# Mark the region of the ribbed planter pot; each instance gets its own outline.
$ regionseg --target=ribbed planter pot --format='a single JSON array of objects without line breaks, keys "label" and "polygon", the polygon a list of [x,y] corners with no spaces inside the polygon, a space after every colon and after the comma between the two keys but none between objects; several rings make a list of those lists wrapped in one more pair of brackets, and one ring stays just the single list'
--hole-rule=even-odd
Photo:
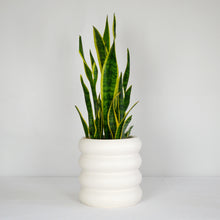
[{"label": "ribbed planter pot", "polygon": [[80,140],[80,152],[81,150],[80,165],[81,169],[80,180],[81,190],[80,188],[79,198],[81,202],[87,205],[95,207],[106,208],[128,207],[136,204],[141,200],[142,192],[140,185],[142,178],[141,174],[139,170],[141,163],[141,158],[139,154],[141,143],[140,138],[135,137],[124,139],[111,140],[103,139],[88,139],[84,138]]}]

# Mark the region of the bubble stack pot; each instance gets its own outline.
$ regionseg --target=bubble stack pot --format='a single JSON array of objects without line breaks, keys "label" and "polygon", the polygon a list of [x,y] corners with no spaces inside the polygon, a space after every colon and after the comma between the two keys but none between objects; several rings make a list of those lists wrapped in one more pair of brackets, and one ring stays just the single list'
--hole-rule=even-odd
[{"label": "bubble stack pot", "polygon": [[81,153],[80,161],[81,173],[79,178],[80,184],[79,200],[84,204],[94,207],[105,208],[115,208],[132,206],[138,203],[142,197],[142,190],[140,186],[142,176],[139,170],[141,163],[141,158],[139,152],[141,148],[141,141],[137,136],[125,139],[91,139],[81,138],[79,145]]}]

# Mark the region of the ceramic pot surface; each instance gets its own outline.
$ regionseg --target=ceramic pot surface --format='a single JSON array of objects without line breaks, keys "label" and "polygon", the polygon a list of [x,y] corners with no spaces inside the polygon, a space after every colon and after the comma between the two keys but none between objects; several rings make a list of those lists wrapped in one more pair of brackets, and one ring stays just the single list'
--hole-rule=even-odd
[{"label": "ceramic pot surface", "polygon": [[102,208],[107,208],[128,207],[137,204],[141,199],[142,195],[142,191],[140,187],[142,176],[139,170],[141,163],[141,158],[139,154],[141,147],[141,141],[137,136],[125,139],[91,139],[81,138],[79,145],[81,153],[80,161],[81,173],[79,178],[81,187],[79,195],[80,202],[90,206]]}]

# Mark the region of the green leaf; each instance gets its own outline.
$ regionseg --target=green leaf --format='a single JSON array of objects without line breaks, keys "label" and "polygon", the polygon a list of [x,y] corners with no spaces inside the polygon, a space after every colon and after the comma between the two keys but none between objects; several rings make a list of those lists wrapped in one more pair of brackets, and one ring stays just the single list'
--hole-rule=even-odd
[{"label": "green leaf", "polygon": [[130,135],[131,131],[133,127],[132,125],[125,134],[125,136],[127,139]]},{"label": "green leaf", "polygon": [[124,127],[125,120],[130,111],[133,109],[138,102],[136,102],[129,110],[125,115],[121,121],[118,127],[115,135],[115,139],[121,139],[122,137],[123,125]]},{"label": "green leaf", "polygon": [[109,138],[110,136],[110,132],[108,126],[107,119],[108,111],[110,107],[112,101],[115,94],[118,75],[118,67],[116,57],[115,48],[115,44],[114,42],[106,59],[101,76],[101,96],[103,113],[104,127],[105,134],[106,138]]},{"label": "green leaf", "polygon": [[91,50],[90,51],[90,58],[92,69],[92,73],[94,81],[95,86],[97,81],[98,75],[98,69],[93,56]]},{"label": "green leaf", "polygon": [[[81,37],[80,35],[79,42],[79,51],[83,59],[84,67],[85,72],[90,84],[91,89],[93,97],[94,106],[95,110],[95,114],[97,114],[97,97],[96,90],[95,86],[96,88],[97,76],[97,67],[94,67],[93,73],[91,70],[87,64],[84,58],[82,43]],[[93,79],[93,75],[94,73],[94,82]],[[93,60],[94,62],[94,59]]]},{"label": "green leaf", "polygon": [[76,105],[75,106],[75,107],[77,110],[81,120],[84,130],[86,138],[90,137],[89,136],[89,131],[88,126],[86,122],[81,113]]},{"label": "green leaf", "polygon": [[98,113],[96,117],[95,122],[97,130],[96,134],[94,135],[95,139],[101,139],[102,137],[102,129],[101,122],[102,124],[101,117],[101,108],[99,108]]},{"label": "green leaf", "polygon": [[127,63],[125,71],[123,78],[123,85],[124,91],[126,91],[129,78],[130,72],[130,56],[129,49],[127,49]]},{"label": "green leaf", "polygon": [[130,98],[132,86],[131,85],[125,93],[124,102],[124,109],[122,110],[126,111],[130,103]]},{"label": "green leaf", "polygon": [[109,108],[107,117],[108,127],[110,131],[112,139],[114,138],[116,131],[117,128],[119,123],[118,122],[117,116],[115,111],[114,104],[115,100],[119,94],[118,92],[114,97],[111,103],[110,108]]},{"label": "green leaf", "polygon": [[[84,67],[86,75],[89,81],[92,93],[94,105],[95,111],[95,116],[97,113],[98,108],[97,103],[97,99],[96,86],[96,82],[94,82],[93,79],[93,74],[87,64],[84,61]],[[97,78],[97,71],[95,74],[95,72],[97,68],[95,70],[95,66],[94,69],[94,75],[96,75]],[[96,77],[96,81],[97,81],[97,79]]]},{"label": "green leaf", "polygon": [[122,120],[117,128],[115,136],[115,139],[121,139],[122,137],[122,132],[125,121],[126,120]]},{"label": "green leaf", "polygon": [[91,51],[90,49],[90,56],[91,66],[92,68],[95,61]]},{"label": "green leaf", "polygon": [[125,132],[129,124],[132,119],[132,115],[128,117],[125,121],[123,128],[122,134],[122,138],[125,138],[126,137]]},{"label": "green leaf", "polygon": [[84,60],[84,69],[87,77],[90,83],[93,82],[92,73],[86,62]]},{"label": "green leaf", "polygon": [[103,138],[103,134],[102,119],[102,114],[101,103],[100,96],[99,94],[98,101],[98,114],[96,116],[95,122],[97,130],[95,131],[97,131],[94,136],[95,139],[101,139]]},{"label": "green leaf", "polygon": [[82,86],[84,93],[85,101],[87,109],[88,114],[89,126],[89,131],[92,138],[95,133],[96,126],[95,128],[95,126],[93,114],[91,102],[90,98],[89,91],[84,82],[82,76],[80,76],[80,78]]},{"label": "green leaf", "polygon": [[98,69],[95,62],[94,61],[92,69],[92,73],[94,81],[94,85],[95,87],[97,82],[98,76]]},{"label": "green leaf", "polygon": [[98,100],[98,106],[100,111],[98,112],[100,119],[100,137],[102,140],[103,136],[103,123],[104,125],[103,118],[102,103],[100,94],[99,93]]},{"label": "green leaf", "polygon": [[110,47],[110,34],[108,21],[108,17],[107,15],[106,20],[105,28],[103,36],[103,40],[108,51],[109,51]]},{"label": "green leaf", "polygon": [[118,90],[120,94],[119,95],[118,112],[119,110],[118,114],[119,112],[119,121],[123,118],[125,110],[124,112],[124,99],[123,95],[124,96],[123,92],[122,83],[122,74],[121,72],[119,79],[119,90]]},{"label": "green leaf", "polygon": [[[87,78],[89,81],[92,92],[94,105],[95,110],[95,114],[97,114],[97,97],[96,90],[95,86],[96,88],[97,76],[97,67],[94,67],[94,69],[93,73],[87,64],[84,58],[82,43],[81,37],[80,35],[79,42],[79,49],[80,55],[81,55],[83,60],[84,68]],[[93,74],[96,76],[94,77],[93,78]],[[91,50],[90,53],[91,55]],[[93,79],[94,78],[94,82]],[[91,56],[90,57],[91,59]],[[94,59],[93,60],[94,62]],[[92,60],[91,61],[92,63]]]},{"label": "green leaf", "polygon": [[110,106],[107,117],[107,123],[110,134],[111,139],[115,138],[114,137],[114,132],[116,129],[116,124],[114,119],[114,115],[112,106]]},{"label": "green leaf", "polygon": [[138,100],[137,102],[135,102],[132,106],[126,113],[123,119],[125,119],[130,112],[139,102]]},{"label": "green leaf", "polygon": [[102,71],[102,70],[106,57],[107,54],[105,44],[100,33],[99,32],[94,26],[93,28],[94,42],[97,54],[98,62],[99,62],[101,73]]},{"label": "green leaf", "polygon": [[113,20],[113,36],[115,40],[116,37],[116,18],[114,13]]},{"label": "green leaf", "polygon": [[85,60],[84,55],[82,41],[81,36],[79,36],[79,52],[83,60]]}]

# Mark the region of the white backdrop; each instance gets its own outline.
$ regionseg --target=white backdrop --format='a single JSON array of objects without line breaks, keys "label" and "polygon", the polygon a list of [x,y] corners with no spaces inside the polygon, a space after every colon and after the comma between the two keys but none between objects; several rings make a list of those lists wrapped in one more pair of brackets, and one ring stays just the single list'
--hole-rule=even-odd
[{"label": "white backdrop", "polygon": [[70,176],[79,174],[78,160],[79,156],[78,141],[83,134],[82,126],[74,108],[76,103],[85,115],[85,109],[82,91],[79,80],[79,76],[83,71],[82,61],[78,53],[78,35],[82,34],[85,51],[89,49],[93,43],[92,36],[92,24],[103,31],[106,13],[112,22],[113,11],[117,17],[117,55],[120,70],[124,70],[126,58],[126,48],[130,47],[131,59],[131,82],[133,86],[133,101],[139,99],[140,103],[133,112],[134,134],[141,137],[143,143],[142,154],[143,162],[142,171],[145,176],[212,176],[220,175],[220,70],[220,12],[220,0],[147,0],[123,1],[113,0],[109,1],[97,0],[92,1],[66,0],[9,0],[0,0],[0,175],[43,176]]}]

